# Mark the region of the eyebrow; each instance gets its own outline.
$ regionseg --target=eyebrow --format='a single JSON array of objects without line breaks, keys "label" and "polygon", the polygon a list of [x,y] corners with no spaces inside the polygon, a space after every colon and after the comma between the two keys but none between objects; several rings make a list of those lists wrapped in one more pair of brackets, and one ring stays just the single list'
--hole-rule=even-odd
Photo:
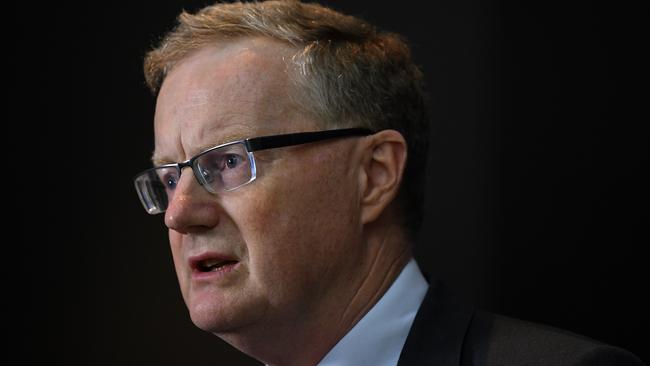
[{"label": "eyebrow", "polygon": [[173,163],[170,159],[155,157],[155,151],[151,158],[152,166],[155,167]]},{"label": "eyebrow", "polygon": [[[217,139],[207,141],[211,141],[200,145],[196,148],[190,156],[190,158],[199,154],[211,148],[224,144],[235,141],[239,141],[244,140],[251,137],[244,137],[249,134],[239,130],[223,135]],[[162,156],[157,156],[155,149],[152,155],[151,160],[154,167],[169,164],[179,163],[181,161],[176,161],[173,159]]]}]

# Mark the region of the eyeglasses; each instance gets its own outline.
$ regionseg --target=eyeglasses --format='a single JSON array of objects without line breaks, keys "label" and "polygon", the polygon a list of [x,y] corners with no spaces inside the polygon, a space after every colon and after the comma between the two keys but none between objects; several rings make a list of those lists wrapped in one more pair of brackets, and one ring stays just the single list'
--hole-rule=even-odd
[{"label": "eyeglasses", "polygon": [[263,150],[305,144],[329,139],[352,136],[363,136],[373,134],[371,130],[363,128],[350,128],[330,130],[287,134],[258,137],[226,143],[210,148],[183,162],[168,164],[148,169],[138,174],[134,179],[135,187],[139,197],[146,211],[150,214],[164,213],[172,199],[183,168],[190,166],[198,182],[209,192],[215,194],[219,192],[234,190],[250,183],[256,179],[256,166],[253,152]]}]

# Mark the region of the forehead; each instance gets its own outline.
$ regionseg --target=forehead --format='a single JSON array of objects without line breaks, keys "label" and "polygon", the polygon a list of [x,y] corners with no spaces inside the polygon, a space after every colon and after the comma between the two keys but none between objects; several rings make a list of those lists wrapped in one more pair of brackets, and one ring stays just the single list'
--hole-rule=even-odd
[{"label": "forehead", "polygon": [[292,106],[290,95],[289,62],[297,50],[278,42],[260,38],[253,38],[229,42],[223,45],[205,47],[195,52],[175,66],[165,79],[158,96],[154,121],[156,148],[153,159],[176,161],[187,158],[206,147],[238,138],[244,138],[266,133],[274,133],[292,129],[291,124],[297,121],[297,109]]}]

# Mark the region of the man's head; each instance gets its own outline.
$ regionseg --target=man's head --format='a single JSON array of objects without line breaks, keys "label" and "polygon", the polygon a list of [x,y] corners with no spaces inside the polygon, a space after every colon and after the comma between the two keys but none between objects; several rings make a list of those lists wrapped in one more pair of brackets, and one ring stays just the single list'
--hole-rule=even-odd
[{"label": "man's head", "polygon": [[293,47],[293,52],[287,56],[285,68],[292,86],[289,96],[301,111],[314,117],[323,129],[355,126],[366,127],[372,130],[395,129],[404,136],[408,144],[408,161],[399,199],[404,227],[414,236],[421,223],[423,214],[424,176],[428,144],[429,124],[422,76],[420,71],[412,62],[409,48],[399,35],[379,31],[368,23],[356,18],[344,15],[315,4],[304,4],[297,1],[268,1],[261,3],[216,4],[193,14],[184,13],[179,16],[179,24],[161,43],[159,47],[148,54],[145,61],[145,76],[151,91],[157,92],[168,72],[189,54],[208,45],[218,45],[229,40],[244,37],[266,37]]},{"label": "man's head", "polygon": [[[154,165],[183,162],[214,146],[254,137],[357,127],[371,128],[375,132],[251,152],[227,150],[213,166],[193,164],[167,185],[171,193],[165,214],[174,261],[183,297],[195,324],[262,360],[280,360],[287,352],[276,344],[282,339],[307,341],[319,331],[321,345],[307,348],[316,362],[383,293],[410,256],[408,234],[402,219],[412,210],[410,186],[401,188],[409,154],[409,169],[421,169],[426,137],[426,117],[419,73],[409,60],[408,49],[396,36],[378,33],[367,24],[315,5],[283,1],[262,3],[222,4],[204,9],[196,15],[182,14],[179,26],[148,56],[145,65],[149,85],[157,93]],[[205,187],[218,169],[223,180],[253,172],[257,176],[253,183],[212,193]]]}]

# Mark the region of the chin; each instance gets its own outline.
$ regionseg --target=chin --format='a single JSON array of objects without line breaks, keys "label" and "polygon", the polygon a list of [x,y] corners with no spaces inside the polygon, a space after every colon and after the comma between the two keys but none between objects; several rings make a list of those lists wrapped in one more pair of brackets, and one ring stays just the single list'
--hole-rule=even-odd
[{"label": "chin", "polygon": [[247,326],[257,323],[260,319],[263,312],[261,306],[253,306],[253,304],[247,304],[241,308],[241,303],[239,307],[232,306],[235,304],[227,304],[210,302],[197,304],[189,308],[191,320],[196,327],[203,330],[217,335],[224,334],[229,334],[240,332]]},{"label": "chin", "polygon": [[190,316],[194,325],[200,329],[208,332],[215,333],[223,332],[235,327],[233,316],[226,316],[223,313],[223,309],[213,306],[197,306],[199,307],[190,308]]}]

